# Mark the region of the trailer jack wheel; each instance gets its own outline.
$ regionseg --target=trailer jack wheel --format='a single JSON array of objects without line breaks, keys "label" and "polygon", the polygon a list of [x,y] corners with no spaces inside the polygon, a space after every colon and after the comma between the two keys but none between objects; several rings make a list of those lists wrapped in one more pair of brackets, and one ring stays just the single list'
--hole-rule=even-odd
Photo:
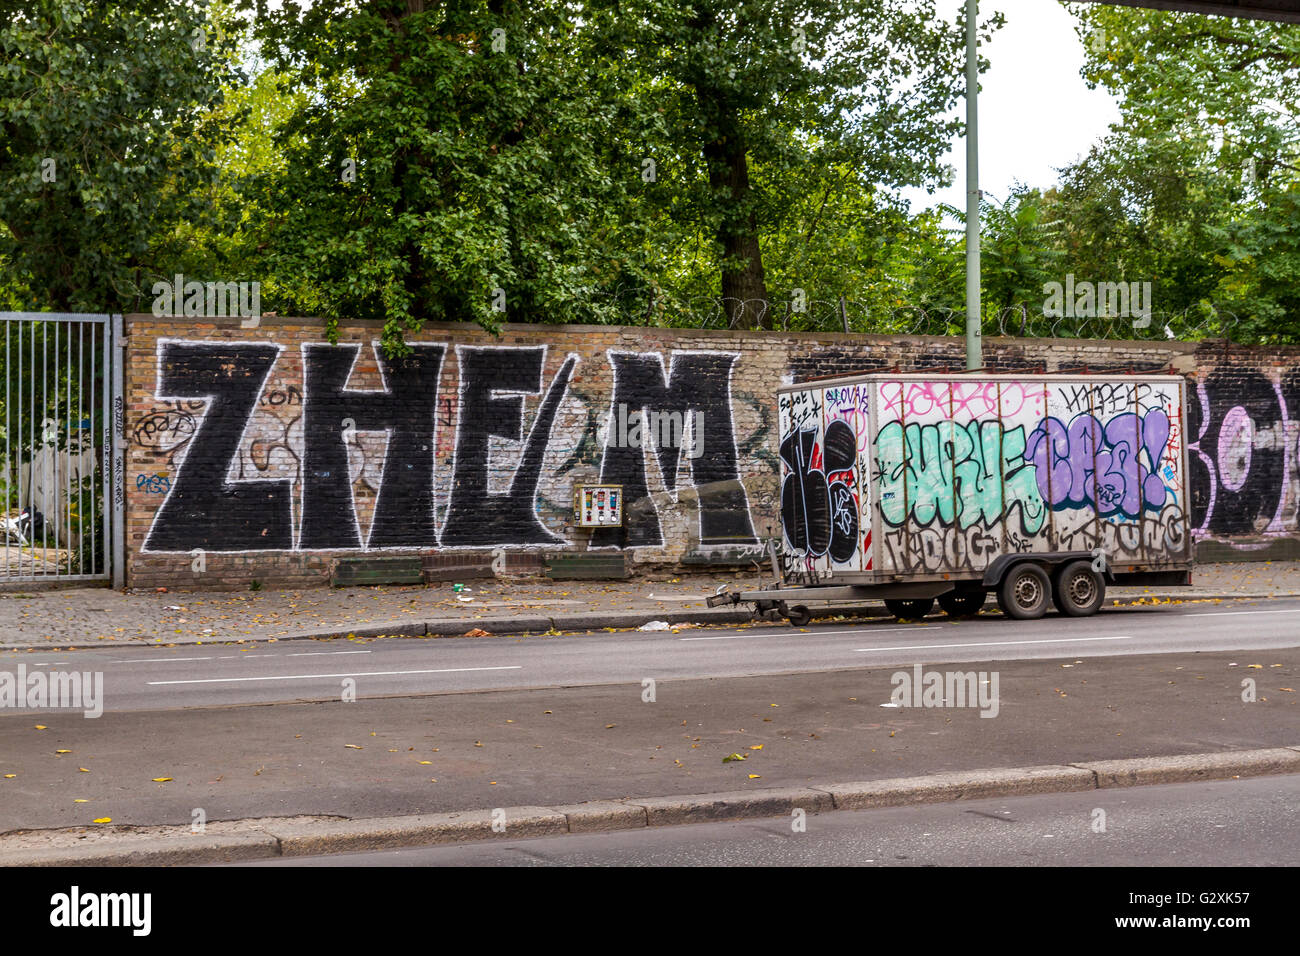
[{"label": "trailer jack wheel", "polygon": [[811,620],[812,615],[810,610],[807,606],[799,605],[790,608],[787,616],[791,625],[795,627],[802,627],[807,625]]}]

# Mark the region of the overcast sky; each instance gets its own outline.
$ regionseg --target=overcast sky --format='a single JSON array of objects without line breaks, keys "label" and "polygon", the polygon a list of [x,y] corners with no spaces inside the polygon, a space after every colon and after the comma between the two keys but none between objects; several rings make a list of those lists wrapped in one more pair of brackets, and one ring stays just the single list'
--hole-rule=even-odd
[{"label": "overcast sky", "polygon": [[[1006,13],[1006,25],[981,52],[992,65],[981,77],[979,108],[980,187],[1001,203],[1016,180],[1044,188],[1058,182],[1057,168],[1070,164],[1108,131],[1109,124],[1120,119],[1116,100],[1104,89],[1089,90],[1079,72],[1084,60],[1084,46],[1074,31],[1074,20],[1056,0],[985,0],[980,4],[982,20],[993,8]],[[943,202],[965,208],[965,139],[955,139],[947,161],[957,170],[955,187],[930,195],[920,188],[903,191],[914,212]],[[964,0],[939,0],[941,14],[954,22]],[[964,119],[964,100],[958,110]]]}]

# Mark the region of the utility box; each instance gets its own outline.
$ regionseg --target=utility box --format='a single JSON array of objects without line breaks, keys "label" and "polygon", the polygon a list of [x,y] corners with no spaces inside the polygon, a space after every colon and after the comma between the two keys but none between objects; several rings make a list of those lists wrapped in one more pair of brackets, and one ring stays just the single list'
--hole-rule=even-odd
[{"label": "utility box", "polygon": [[574,518],[576,526],[585,528],[618,527],[623,525],[623,486],[608,484],[584,484],[575,486],[573,503],[574,509]]}]

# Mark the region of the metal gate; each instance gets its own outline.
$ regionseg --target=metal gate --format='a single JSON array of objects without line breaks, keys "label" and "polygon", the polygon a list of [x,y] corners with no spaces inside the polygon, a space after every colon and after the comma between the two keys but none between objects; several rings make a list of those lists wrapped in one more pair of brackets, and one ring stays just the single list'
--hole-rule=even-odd
[{"label": "metal gate", "polygon": [[5,377],[0,396],[0,587],[11,582],[121,582],[120,553],[124,497],[121,476],[121,395],[120,316],[53,313],[1,313]]}]

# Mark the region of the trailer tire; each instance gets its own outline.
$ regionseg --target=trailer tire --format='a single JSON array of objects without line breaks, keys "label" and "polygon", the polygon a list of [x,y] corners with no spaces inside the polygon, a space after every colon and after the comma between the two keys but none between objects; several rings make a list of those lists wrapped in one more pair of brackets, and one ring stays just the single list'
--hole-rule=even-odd
[{"label": "trailer tire", "polygon": [[987,592],[982,589],[978,591],[951,591],[939,596],[938,601],[942,609],[949,617],[958,618],[965,618],[977,616],[987,600]]},{"label": "trailer tire", "polygon": [[887,609],[891,614],[900,620],[921,620],[933,609],[934,598],[922,598],[920,599],[886,599],[884,602]]},{"label": "trailer tire", "polygon": [[1014,565],[1007,571],[999,585],[997,594],[998,604],[1005,615],[1013,619],[1024,620],[1042,618],[1050,603],[1052,592],[1051,583],[1046,572],[1037,563],[1022,562]]},{"label": "trailer tire", "polygon": [[1067,564],[1058,569],[1053,576],[1052,599],[1060,614],[1075,617],[1089,616],[1097,612],[1103,604],[1105,595],[1105,580],[1088,561],[1078,560]]},{"label": "trailer tire", "polygon": [[797,605],[789,609],[788,619],[790,624],[795,627],[802,627],[806,625],[811,621],[812,615],[810,610],[807,606]]}]

